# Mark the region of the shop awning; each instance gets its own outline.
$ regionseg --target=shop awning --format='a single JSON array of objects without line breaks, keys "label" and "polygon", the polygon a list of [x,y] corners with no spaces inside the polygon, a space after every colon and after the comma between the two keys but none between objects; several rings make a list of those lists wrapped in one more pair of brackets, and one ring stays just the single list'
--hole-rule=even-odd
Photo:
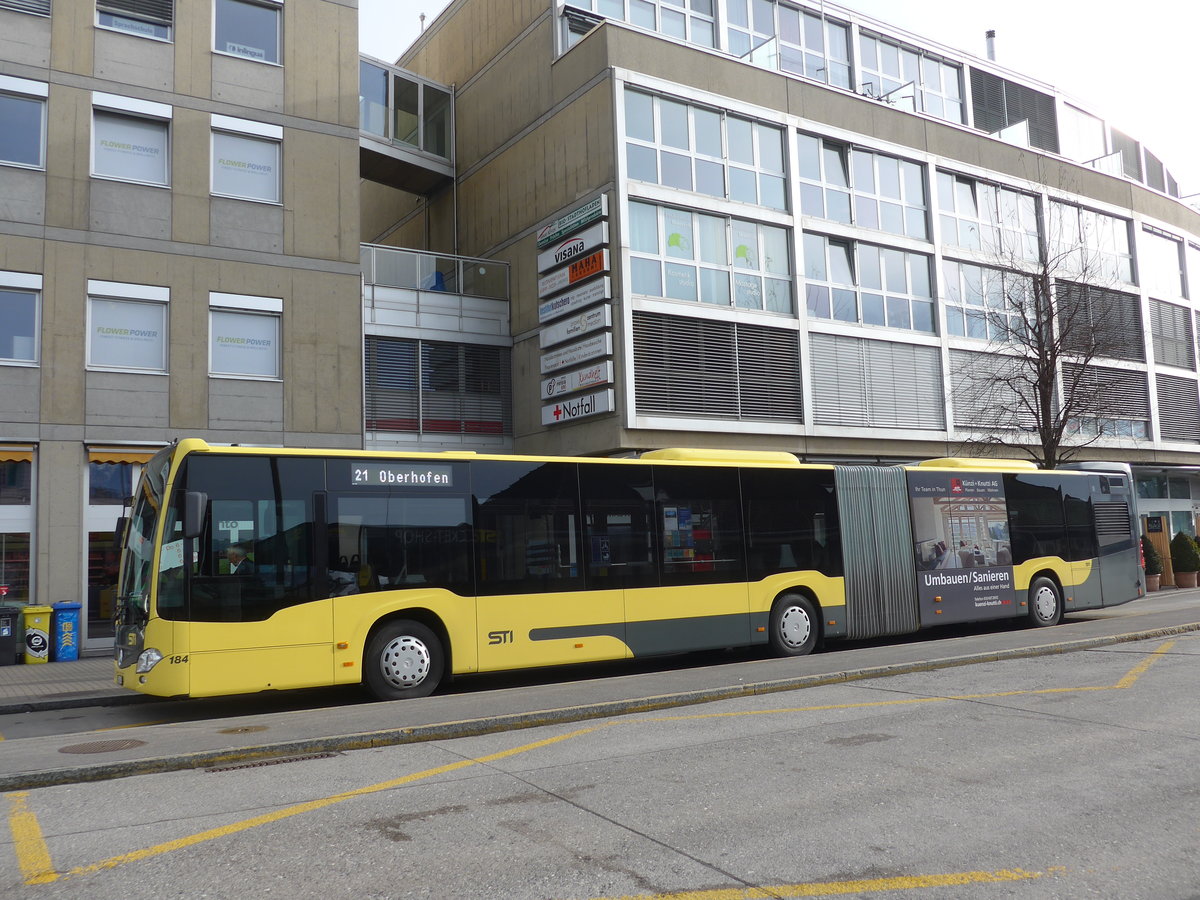
[{"label": "shop awning", "polygon": [[155,451],[147,451],[135,448],[128,450],[89,450],[89,462],[96,463],[131,463],[144,464],[151,459]]},{"label": "shop awning", "polygon": [[33,458],[33,454],[32,449],[26,448],[17,448],[0,446],[0,462],[31,462]]}]

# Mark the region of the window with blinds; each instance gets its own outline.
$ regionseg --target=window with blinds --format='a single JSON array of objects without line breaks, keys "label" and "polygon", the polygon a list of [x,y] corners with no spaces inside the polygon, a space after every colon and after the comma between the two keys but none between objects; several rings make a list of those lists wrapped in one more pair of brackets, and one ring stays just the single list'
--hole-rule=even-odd
[{"label": "window with blinds", "polygon": [[1017,429],[1031,431],[1037,428],[1036,418],[1031,409],[1036,403],[1028,362],[1020,357],[950,350],[952,415],[955,428],[961,430],[985,428]]},{"label": "window with blinds", "polygon": [[930,347],[825,334],[811,334],[814,417],[816,424],[890,428],[911,428],[941,430],[945,428],[942,369],[939,349]]},{"label": "window with blinds", "polygon": [[512,435],[511,361],[509,348],[489,346],[368,336],[365,343],[364,366],[366,431],[432,434],[471,434]]},{"label": "window with blinds", "polygon": [[1080,283],[1055,281],[1055,302],[1058,309],[1059,329],[1066,329],[1062,336],[1064,348],[1069,352],[1087,356],[1096,356],[1142,362],[1146,359],[1143,328],[1139,298],[1134,295]]},{"label": "window with blinds", "polygon": [[1072,399],[1080,411],[1073,421],[1074,430],[1085,435],[1101,435],[1145,439],[1149,437],[1149,391],[1146,372],[1064,363],[1062,370],[1064,397]]},{"label": "window with blinds", "polygon": [[174,0],[97,0],[96,5],[98,25],[148,37],[170,40],[173,23]]},{"label": "window with blinds", "polygon": [[0,0],[0,9],[7,9],[21,12],[49,16],[51,11],[51,0]]},{"label": "window with blinds", "polygon": [[801,378],[798,331],[706,319],[635,312],[633,323],[636,409],[639,414],[721,419],[802,422]]},{"label": "window with blinds", "polygon": [[992,134],[1023,121],[1028,123],[1030,142],[1033,146],[1055,153],[1059,153],[1059,138],[1055,102],[1052,96],[975,68],[970,68],[974,124],[976,128]]},{"label": "window with blinds", "polygon": [[1192,317],[1188,309],[1178,305],[1150,299],[1151,328],[1155,362],[1160,364],[1195,370],[1192,327]]},{"label": "window with blinds", "polygon": [[1200,394],[1197,387],[1197,382],[1191,379],[1158,374],[1156,381],[1160,436],[1162,440],[1200,442]]}]

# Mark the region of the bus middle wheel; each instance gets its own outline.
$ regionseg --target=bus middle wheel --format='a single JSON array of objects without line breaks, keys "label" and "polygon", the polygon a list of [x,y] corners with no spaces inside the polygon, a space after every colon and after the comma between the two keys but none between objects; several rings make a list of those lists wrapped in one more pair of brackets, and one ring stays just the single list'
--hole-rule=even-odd
[{"label": "bus middle wheel", "polygon": [[803,595],[792,593],[779,597],[772,607],[769,626],[769,643],[774,654],[778,656],[804,656],[812,652],[816,645],[819,632],[819,622],[813,603]]},{"label": "bus middle wheel", "polygon": [[379,700],[394,700],[428,696],[436,690],[444,675],[445,657],[441,642],[431,629],[421,623],[409,620],[398,620],[386,624],[376,632],[368,644],[363,663],[363,683],[369,694]]}]

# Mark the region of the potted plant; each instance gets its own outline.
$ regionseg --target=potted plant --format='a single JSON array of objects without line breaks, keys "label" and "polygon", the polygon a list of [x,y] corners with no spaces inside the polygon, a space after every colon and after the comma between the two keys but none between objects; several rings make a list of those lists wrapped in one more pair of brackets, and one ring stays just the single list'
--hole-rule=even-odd
[{"label": "potted plant", "polygon": [[1195,541],[1183,531],[1178,531],[1172,539],[1170,546],[1172,566],[1174,570],[1176,586],[1183,588],[1194,588],[1197,584],[1197,572],[1200,568],[1200,556]]},{"label": "potted plant", "polygon": [[1160,590],[1160,583],[1162,572],[1162,559],[1153,543],[1147,535],[1143,534],[1141,539],[1145,571],[1147,592]]}]

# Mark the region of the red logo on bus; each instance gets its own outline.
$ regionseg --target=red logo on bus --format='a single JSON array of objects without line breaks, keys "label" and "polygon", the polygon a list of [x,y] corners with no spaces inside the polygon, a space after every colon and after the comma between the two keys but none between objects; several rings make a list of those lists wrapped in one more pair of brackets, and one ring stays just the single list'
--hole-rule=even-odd
[{"label": "red logo on bus", "polygon": [[960,478],[951,478],[950,483],[951,493],[964,493],[964,488],[963,483]]}]

